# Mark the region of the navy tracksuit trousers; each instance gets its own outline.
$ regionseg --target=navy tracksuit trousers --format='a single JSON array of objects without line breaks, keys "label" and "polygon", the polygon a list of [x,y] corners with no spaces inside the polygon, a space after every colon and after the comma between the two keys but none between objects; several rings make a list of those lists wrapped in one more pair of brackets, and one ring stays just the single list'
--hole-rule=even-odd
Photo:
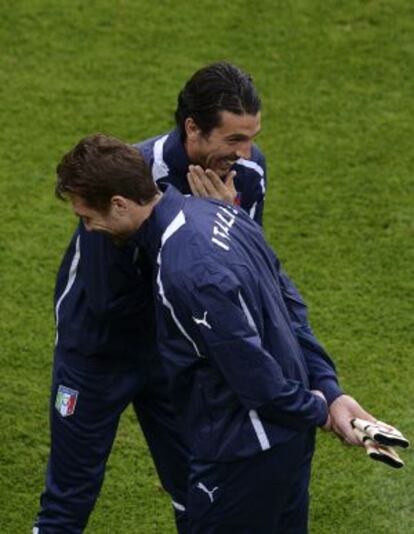
[{"label": "navy tracksuit trousers", "polygon": [[188,507],[189,529],[190,534],[307,534],[309,495],[308,490],[311,471],[311,462],[314,450],[314,430],[300,435],[286,443],[275,446],[268,450],[243,460],[223,463],[191,462],[191,471],[189,483]]},{"label": "navy tracksuit trousers", "polygon": [[[173,500],[177,527],[180,534],[187,534],[185,507],[188,475],[187,459],[188,455],[180,437],[172,411],[163,370],[158,357],[148,361],[146,372],[142,362],[138,368],[114,372],[81,369],[65,363],[57,353],[54,364],[50,412],[51,434],[51,448],[46,477],[46,487],[41,497],[41,510],[36,521],[39,534],[82,533],[97,499],[104,477],[106,464],[114,441],[120,417],[128,405],[132,403],[151,452],[162,484]],[[78,393],[73,415],[62,417],[55,405],[58,389],[60,384]]]}]

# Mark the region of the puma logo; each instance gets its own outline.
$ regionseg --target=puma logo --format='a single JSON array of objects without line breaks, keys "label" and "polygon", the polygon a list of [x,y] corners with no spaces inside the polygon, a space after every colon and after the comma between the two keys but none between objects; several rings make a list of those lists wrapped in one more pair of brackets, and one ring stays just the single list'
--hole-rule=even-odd
[{"label": "puma logo", "polygon": [[203,483],[200,482],[197,484],[197,488],[200,489],[206,493],[207,493],[209,498],[212,504],[214,502],[214,498],[213,495],[216,490],[219,489],[217,486],[212,489],[211,491],[207,489],[207,488]]},{"label": "puma logo", "polygon": [[209,329],[211,329],[211,325],[208,323],[206,318],[208,313],[206,310],[202,319],[199,319],[193,316],[193,321],[197,324],[201,324],[208,328]]}]

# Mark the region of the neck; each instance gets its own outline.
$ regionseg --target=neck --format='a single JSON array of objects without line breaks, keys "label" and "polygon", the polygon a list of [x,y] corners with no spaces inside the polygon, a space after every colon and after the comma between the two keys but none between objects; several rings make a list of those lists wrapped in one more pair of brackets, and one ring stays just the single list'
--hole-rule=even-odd
[{"label": "neck", "polygon": [[199,162],[199,154],[193,143],[186,137],[183,144],[184,144],[185,151],[189,160],[192,164],[198,164]]},{"label": "neck", "polygon": [[137,231],[142,225],[151,215],[155,207],[161,199],[163,195],[163,193],[159,191],[148,203],[142,206],[142,205],[135,204],[134,214],[133,219],[134,231]]}]

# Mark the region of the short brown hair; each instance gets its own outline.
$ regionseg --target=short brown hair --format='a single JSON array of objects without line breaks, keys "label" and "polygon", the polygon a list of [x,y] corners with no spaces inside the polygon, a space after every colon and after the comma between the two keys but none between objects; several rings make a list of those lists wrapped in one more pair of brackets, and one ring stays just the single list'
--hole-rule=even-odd
[{"label": "short brown hair", "polygon": [[142,155],[137,149],[105,134],[98,133],[84,138],[71,150],[65,154],[57,167],[57,179],[55,189],[55,193],[58,198],[63,199],[69,194],[74,194],[79,196],[90,206],[99,211],[107,211],[109,207],[111,198],[115,195],[120,195],[132,200],[141,205],[147,204],[158,192],[149,169],[146,164]]}]

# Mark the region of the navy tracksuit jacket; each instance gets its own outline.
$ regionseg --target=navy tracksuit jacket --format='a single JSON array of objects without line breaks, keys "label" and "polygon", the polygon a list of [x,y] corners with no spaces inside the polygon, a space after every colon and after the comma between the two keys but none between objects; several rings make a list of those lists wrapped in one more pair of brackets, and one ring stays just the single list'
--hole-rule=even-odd
[{"label": "navy tracksuit jacket", "polygon": [[[322,425],[327,417],[326,403],[308,390],[320,387],[320,380],[311,373],[315,367],[314,356],[302,348],[289,312],[289,300],[285,300],[280,278],[278,261],[265,242],[261,228],[242,211],[221,203],[184,196],[169,186],[150,218],[137,233],[137,243],[149,250],[157,265],[156,280],[156,303],[159,349],[167,361],[175,407],[184,422],[183,427],[194,458],[211,461],[231,461],[252,455],[289,440],[299,432]],[[325,367],[322,383],[335,390],[337,383],[332,361],[325,355],[316,367]]]},{"label": "navy tracksuit jacket", "polygon": [[308,489],[315,428],[326,421],[328,411],[325,401],[311,392],[310,388],[322,387],[333,394],[338,388],[333,365],[328,356],[312,353],[295,327],[290,299],[284,296],[289,279],[280,273],[279,262],[266,244],[260,227],[251,220],[245,212],[219,202],[184,196],[169,186],[160,201],[135,236],[135,242],[148,250],[156,267],[154,285],[159,349],[166,362],[175,410],[191,452],[188,505],[190,534],[301,534],[307,532]]}]

